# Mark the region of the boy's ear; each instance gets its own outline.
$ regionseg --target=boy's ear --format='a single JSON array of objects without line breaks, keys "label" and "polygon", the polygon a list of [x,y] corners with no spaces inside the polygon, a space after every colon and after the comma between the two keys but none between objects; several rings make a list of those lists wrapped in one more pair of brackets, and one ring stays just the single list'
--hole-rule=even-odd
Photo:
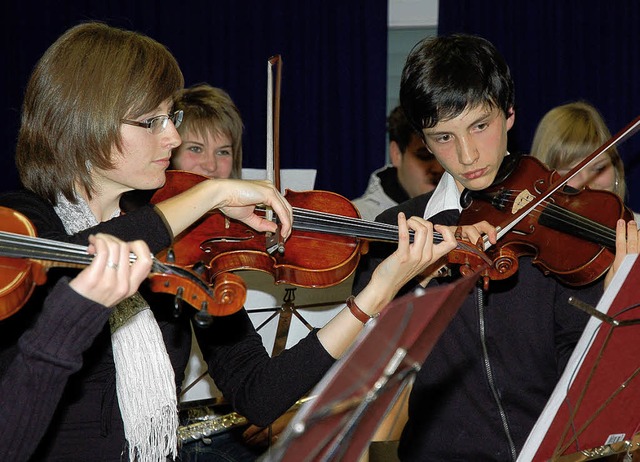
[{"label": "boy's ear", "polygon": [[515,121],[515,109],[512,107],[508,110],[506,122],[507,124],[506,126],[508,132],[512,127]]}]

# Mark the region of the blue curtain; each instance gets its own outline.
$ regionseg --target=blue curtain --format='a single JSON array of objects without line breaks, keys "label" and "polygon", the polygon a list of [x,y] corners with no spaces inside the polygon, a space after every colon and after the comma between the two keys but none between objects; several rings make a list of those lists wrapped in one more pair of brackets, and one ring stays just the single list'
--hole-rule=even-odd
[{"label": "blue curtain", "polygon": [[[516,89],[516,122],[510,134],[510,150],[528,152],[536,125],[545,112],[554,106],[578,99],[584,99],[596,106],[602,113],[611,131],[615,134],[640,114],[640,3],[636,0],[620,0],[609,2],[598,0],[539,0],[527,2],[512,2],[501,0],[448,0],[440,2],[438,34],[464,32],[478,34],[492,41],[504,55],[513,72]],[[640,211],[640,134],[619,146],[626,170],[629,193],[628,204],[636,211]]]},{"label": "blue curtain", "polygon": [[244,141],[244,167],[265,168],[267,60],[271,55],[281,54],[283,62],[280,133],[281,168],[314,168],[318,170],[315,188],[334,191],[351,198],[363,193],[370,172],[383,164],[385,157],[385,128],[387,32],[387,0],[271,0],[235,0],[166,2],[157,0],[60,2],[28,0],[8,3],[3,14],[2,67],[7,82],[2,87],[3,124],[1,133],[4,151],[1,161],[1,190],[12,189],[19,185],[13,159],[22,94],[33,65],[50,44],[65,30],[81,21],[101,20],[113,25],[143,32],[164,44],[174,53],[183,70],[187,85],[205,81],[228,90],[243,115],[246,130]]}]

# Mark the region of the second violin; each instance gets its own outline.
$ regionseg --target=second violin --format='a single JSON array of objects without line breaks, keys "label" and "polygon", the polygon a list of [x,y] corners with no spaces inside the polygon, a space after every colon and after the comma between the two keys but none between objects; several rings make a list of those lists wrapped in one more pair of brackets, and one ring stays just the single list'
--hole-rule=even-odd
[{"label": "second violin", "polygon": [[601,277],[609,268],[613,261],[615,249],[615,226],[618,219],[633,220],[633,214],[616,194],[606,191],[585,189],[581,190],[565,187],[543,200],[539,200],[561,179],[557,173],[548,169],[538,160],[530,156],[513,156],[507,164],[509,169],[501,180],[485,190],[472,192],[466,189],[461,199],[463,209],[460,220],[460,225],[469,225],[485,220],[503,230],[507,229],[513,219],[524,213],[523,217],[500,238],[496,246],[487,250],[488,255],[499,264],[502,257],[508,253],[510,258],[528,255],[534,257],[533,263],[538,266],[547,274],[552,274],[565,283],[574,286],[587,284]]}]

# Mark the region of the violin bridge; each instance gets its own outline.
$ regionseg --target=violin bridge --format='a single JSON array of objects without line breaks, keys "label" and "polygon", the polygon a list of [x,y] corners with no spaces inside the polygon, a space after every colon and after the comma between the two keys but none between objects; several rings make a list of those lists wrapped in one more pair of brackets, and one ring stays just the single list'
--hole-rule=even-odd
[{"label": "violin bridge", "polygon": [[284,243],[281,238],[280,227],[279,225],[275,233],[267,232],[265,238],[266,236],[266,250],[271,256],[276,252],[281,253],[279,254],[284,254]]}]

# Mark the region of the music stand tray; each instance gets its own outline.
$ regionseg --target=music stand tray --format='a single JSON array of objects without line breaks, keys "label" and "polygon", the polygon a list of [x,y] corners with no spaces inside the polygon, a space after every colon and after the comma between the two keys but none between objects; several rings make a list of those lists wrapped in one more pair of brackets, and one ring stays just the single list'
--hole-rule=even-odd
[{"label": "music stand tray", "polygon": [[627,256],[595,309],[577,345],[559,382],[521,451],[518,461],[543,461],[574,462],[597,459],[614,454],[630,453],[640,448],[640,259],[637,254]]},{"label": "music stand tray", "polygon": [[363,330],[343,357],[337,361],[311,393],[314,398],[303,405],[278,440],[260,460],[264,462],[271,461],[339,461],[343,462],[357,461],[368,447],[369,442],[383,418],[406,387],[412,383],[418,370],[476,282],[479,275],[475,274],[451,283],[404,296],[393,301],[383,309],[379,317],[367,323]]}]

